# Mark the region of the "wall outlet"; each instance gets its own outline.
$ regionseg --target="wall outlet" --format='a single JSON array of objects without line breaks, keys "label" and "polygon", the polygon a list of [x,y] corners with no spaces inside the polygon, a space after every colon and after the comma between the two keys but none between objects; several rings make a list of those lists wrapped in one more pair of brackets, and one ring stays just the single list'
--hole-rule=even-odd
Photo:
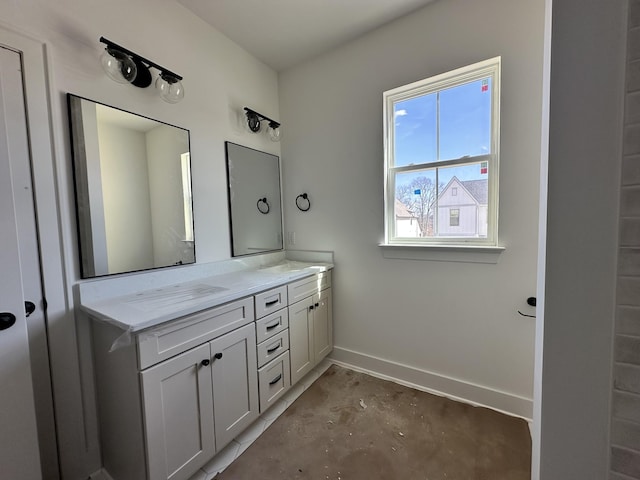
[{"label": "wall outlet", "polygon": [[290,245],[295,245],[295,232],[291,231],[290,231],[288,232],[287,233],[287,243]]}]

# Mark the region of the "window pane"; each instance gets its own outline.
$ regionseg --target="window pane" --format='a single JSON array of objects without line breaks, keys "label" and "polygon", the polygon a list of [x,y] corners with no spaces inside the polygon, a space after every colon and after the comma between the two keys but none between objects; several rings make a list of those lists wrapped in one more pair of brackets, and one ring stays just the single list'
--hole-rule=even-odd
[{"label": "window pane", "polygon": [[395,207],[394,216],[396,237],[414,238],[419,237],[434,237],[434,214],[436,203],[436,173],[434,169],[429,169],[416,172],[406,173],[399,173],[395,175]]},{"label": "window pane", "polygon": [[437,236],[444,237],[456,237],[487,238],[488,192],[488,177],[489,173],[488,162],[476,162],[469,164],[438,168],[439,189],[437,207],[438,212],[437,219]]},{"label": "window pane", "polygon": [[484,155],[491,153],[491,78],[486,78],[441,91],[439,100],[440,124],[440,151],[439,158],[443,160],[460,158],[466,156]]},{"label": "window pane", "polygon": [[437,115],[437,93],[425,95],[394,103],[394,166],[403,166],[433,162],[437,159],[436,121]]},{"label": "window pane", "polygon": [[449,224],[451,226],[459,226],[459,216],[460,210],[457,208],[451,208],[449,211],[450,215],[450,219]]}]

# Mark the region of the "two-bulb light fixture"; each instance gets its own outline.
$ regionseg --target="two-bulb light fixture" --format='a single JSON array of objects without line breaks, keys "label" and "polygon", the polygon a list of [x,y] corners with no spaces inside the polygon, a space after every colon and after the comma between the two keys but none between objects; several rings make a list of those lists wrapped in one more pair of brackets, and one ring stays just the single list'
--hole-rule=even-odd
[{"label": "two-bulb light fixture", "polygon": [[244,108],[247,120],[247,126],[250,131],[254,133],[260,132],[262,127],[262,121],[268,122],[267,123],[268,134],[271,140],[276,142],[280,141],[281,135],[281,125],[280,123],[265,116],[247,107]]},{"label": "two-bulb light fixture", "polygon": [[113,80],[119,83],[125,84],[129,83],[140,88],[147,88],[153,81],[150,69],[154,68],[160,72],[154,84],[161,98],[165,101],[173,104],[182,100],[184,96],[184,90],[181,76],[101,36],[99,41],[105,44],[106,48],[101,57],[102,66],[106,74]]}]

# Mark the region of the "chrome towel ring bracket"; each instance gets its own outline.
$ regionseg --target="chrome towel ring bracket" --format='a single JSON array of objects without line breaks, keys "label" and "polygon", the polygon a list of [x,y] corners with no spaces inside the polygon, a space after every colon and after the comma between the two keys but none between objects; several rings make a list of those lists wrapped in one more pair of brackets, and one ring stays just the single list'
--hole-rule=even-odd
[{"label": "chrome towel ring bracket", "polygon": [[258,200],[256,205],[259,212],[266,215],[270,212],[270,207],[269,205],[266,197],[263,197]]},{"label": "chrome towel ring bracket", "polygon": [[295,201],[297,208],[301,211],[305,212],[309,210],[311,206],[311,203],[309,197],[307,193],[303,193],[297,196]]}]

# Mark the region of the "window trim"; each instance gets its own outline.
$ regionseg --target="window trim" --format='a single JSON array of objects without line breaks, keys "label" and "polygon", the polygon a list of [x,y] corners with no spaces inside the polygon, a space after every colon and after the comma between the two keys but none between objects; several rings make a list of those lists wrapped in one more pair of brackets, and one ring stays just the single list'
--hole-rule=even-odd
[{"label": "window trim", "polygon": [[[498,247],[499,163],[500,127],[501,56],[486,60],[383,92],[384,166],[384,245],[400,246],[405,245],[409,246],[466,247],[473,246]],[[394,152],[394,128],[395,116],[394,107],[395,103],[481,79],[491,77],[492,112],[491,119],[491,154],[445,160],[416,165],[394,167],[392,163]],[[467,237],[426,237],[412,238],[395,236],[394,206],[395,202],[395,173],[478,162],[488,161],[489,174],[488,179],[487,238]]]}]

